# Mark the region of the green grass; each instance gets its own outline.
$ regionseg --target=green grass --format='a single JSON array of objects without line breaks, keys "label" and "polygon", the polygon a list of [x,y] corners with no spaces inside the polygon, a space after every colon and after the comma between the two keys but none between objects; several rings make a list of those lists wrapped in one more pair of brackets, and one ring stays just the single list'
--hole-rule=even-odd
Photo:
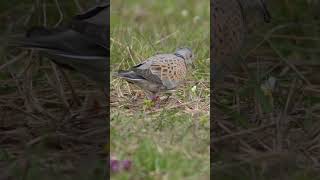
[{"label": "green grass", "polygon": [[162,102],[160,110],[150,107],[144,103],[145,96],[142,91],[138,88],[118,79],[111,78],[111,155],[121,159],[129,159],[133,161],[133,167],[132,171],[112,174],[112,179],[208,179],[210,174],[209,157],[210,134],[209,127],[209,80],[210,76],[209,63],[210,32],[209,9],[209,1],[172,1],[159,1],[138,0],[134,1],[111,1],[111,74],[120,69],[126,69],[157,53],[170,53],[181,47],[191,47],[196,55],[195,68],[191,69],[186,82],[180,86],[167,103]]}]

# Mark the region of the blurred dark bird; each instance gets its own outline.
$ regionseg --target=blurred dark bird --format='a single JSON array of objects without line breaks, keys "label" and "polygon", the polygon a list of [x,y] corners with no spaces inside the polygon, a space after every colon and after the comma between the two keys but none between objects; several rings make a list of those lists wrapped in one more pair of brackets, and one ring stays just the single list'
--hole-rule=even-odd
[{"label": "blurred dark bird", "polygon": [[239,63],[236,62],[235,59],[239,54],[241,49],[245,45],[249,32],[248,30],[253,28],[253,30],[264,22],[271,22],[271,16],[267,8],[265,0],[214,0],[211,4],[211,34],[211,45],[212,59],[213,63],[211,63],[212,67],[213,79],[210,80],[213,82],[223,79],[224,74],[229,72],[224,71],[227,69],[230,70],[238,67]]},{"label": "blurred dark bird", "polygon": [[9,43],[12,45],[24,48],[29,48],[39,50],[42,55],[46,56],[58,65],[69,69],[77,71],[85,75],[89,78],[99,83],[105,83],[107,74],[107,66],[109,55],[109,5],[109,1],[103,1],[96,6],[81,14],[74,16],[70,22],[66,25],[62,25],[56,28],[34,27],[27,31],[27,33],[21,37],[16,37]]}]

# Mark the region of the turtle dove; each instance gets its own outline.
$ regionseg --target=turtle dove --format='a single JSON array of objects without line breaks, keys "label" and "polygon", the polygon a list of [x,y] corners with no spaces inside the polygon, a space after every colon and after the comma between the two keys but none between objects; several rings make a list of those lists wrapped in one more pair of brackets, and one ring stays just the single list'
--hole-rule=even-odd
[{"label": "turtle dove", "polygon": [[136,85],[145,91],[150,99],[154,100],[158,97],[156,95],[160,92],[162,92],[170,90],[174,90],[185,78],[187,74],[188,65],[193,62],[194,56],[191,49],[187,48],[181,48],[176,50],[176,52],[172,54],[158,54],[151,57],[147,59],[143,62],[133,67],[129,70],[119,70],[116,76]]}]

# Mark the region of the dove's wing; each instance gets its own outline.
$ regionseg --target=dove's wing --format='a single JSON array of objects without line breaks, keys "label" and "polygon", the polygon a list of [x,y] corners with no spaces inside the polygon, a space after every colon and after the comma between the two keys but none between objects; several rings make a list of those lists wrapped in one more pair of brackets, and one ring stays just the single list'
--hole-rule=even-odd
[{"label": "dove's wing", "polygon": [[109,35],[109,30],[110,20],[109,22],[110,5],[108,1],[103,1],[103,2],[96,6],[81,14],[75,16],[70,24],[70,27],[74,30],[82,34],[89,40],[91,40],[109,49],[109,44],[110,40]]},{"label": "dove's wing", "polygon": [[95,24],[101,26],[105,26],[109,25],[109,10],[110,4],[108,1],[104,1],[95,6],[96,7],[91,8],[85,12],[77,15],[72,19],[77,20],[79,20],[87,22],[91,24]]},{"label": "dove's wing", "polygon": [[168,89],[172,89],[174,88],[185,78],[186,74],[186,65],[184,61],[185,60],[180,57],[176,56],[172,54],[159,54],[161,55],[157,55],[150,58],[146,61],[134,67],[133,68],[132,70],[149,81],[153,83],[161,84],[163,85]]}]

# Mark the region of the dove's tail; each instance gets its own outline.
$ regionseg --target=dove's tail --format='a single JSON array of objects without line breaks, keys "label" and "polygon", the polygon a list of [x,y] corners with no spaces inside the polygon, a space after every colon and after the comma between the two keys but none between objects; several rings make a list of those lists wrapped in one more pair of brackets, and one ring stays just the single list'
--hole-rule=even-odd
[{"label": "dove's tail", "polygon": [[124,79],[129,82],[134,83],[142,81],[140,80],[145,80],[145,78],[144,78],[136,73],[137,72],[132,71],[128,71],[120,70],[118,72],[113,75],[116,76],[116,77]]},{"label": "dove's tail", "polygon": [[43,41],[48,39],[42,38],[52,34],[52,32],[47,29],[38,27],[36,27],[31,29],[25,34],[20,34],[9,38],[8,43],[9,46],[13,46],[27,48],[46,49],[48,49],[53,48],[48,45],[51,44],[46,42],[48,41]]}]

